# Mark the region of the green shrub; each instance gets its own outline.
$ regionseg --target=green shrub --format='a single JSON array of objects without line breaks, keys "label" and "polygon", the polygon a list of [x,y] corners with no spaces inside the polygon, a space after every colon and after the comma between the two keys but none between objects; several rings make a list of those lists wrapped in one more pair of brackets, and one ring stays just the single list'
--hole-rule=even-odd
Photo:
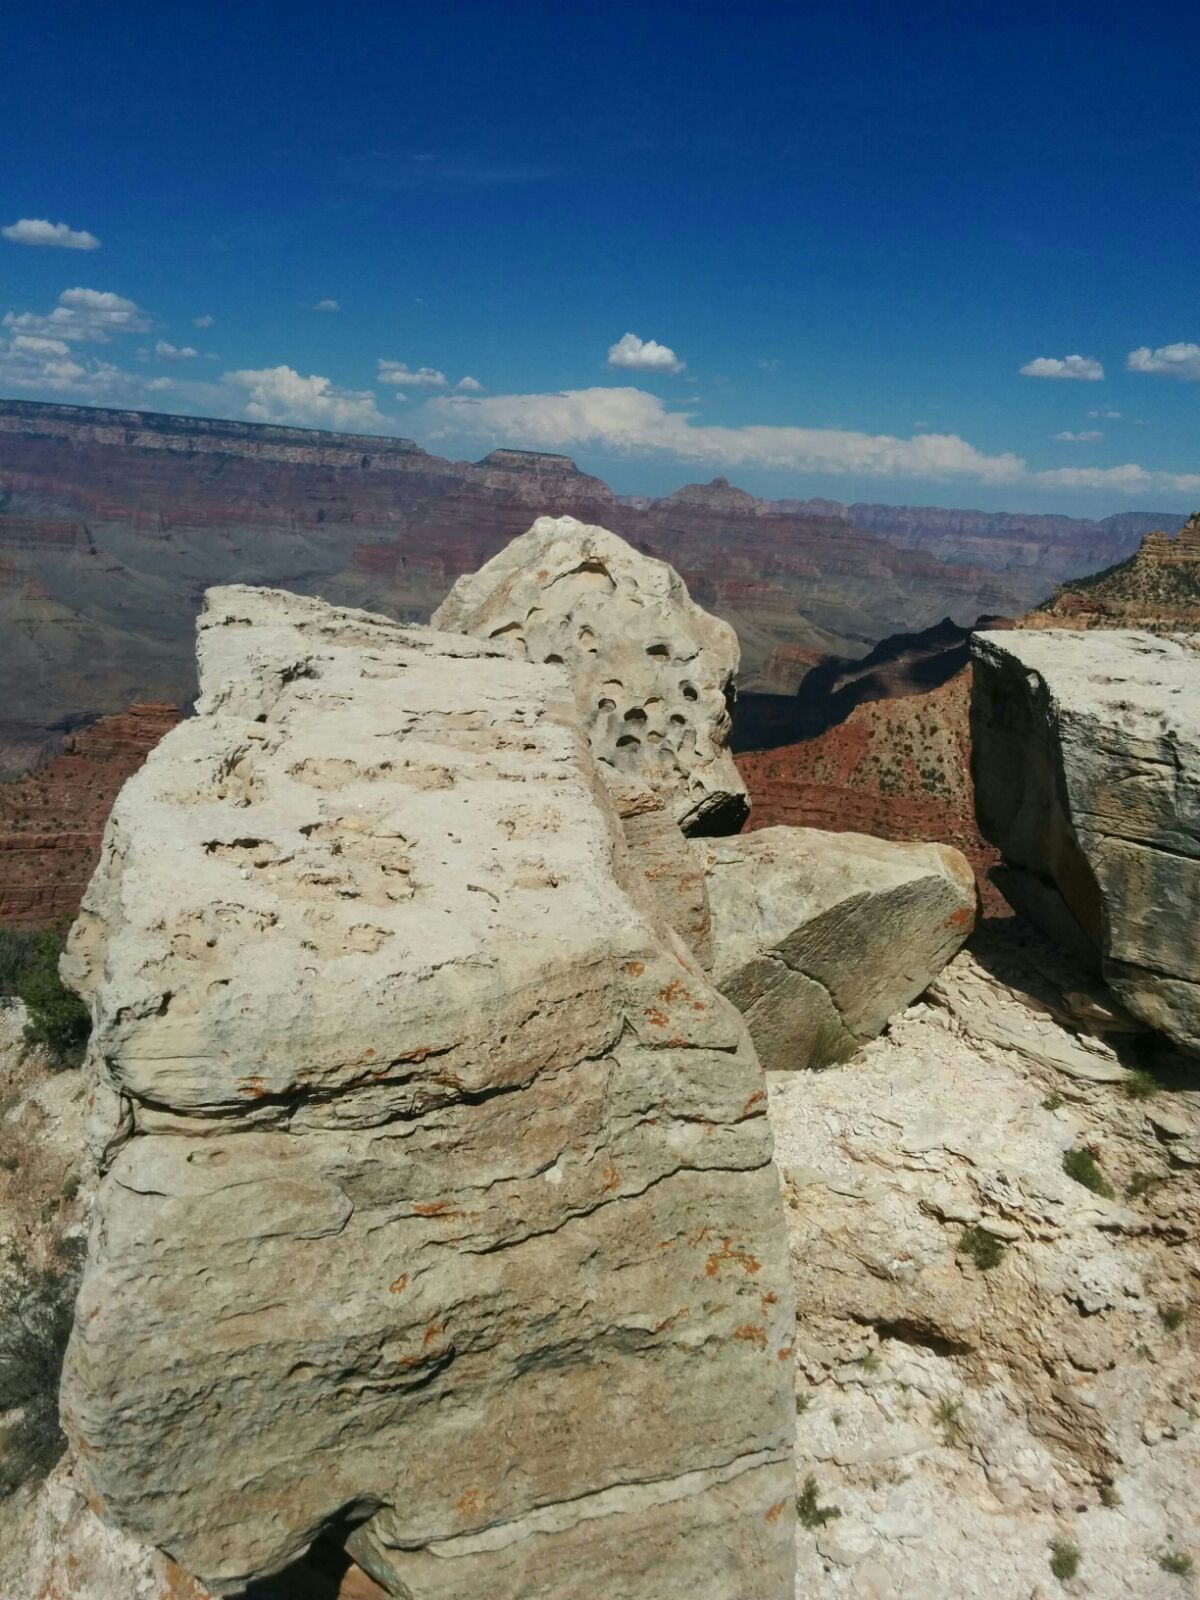
[{"label": "green shrub", "polygon": [[1084,1187],[1101,1196],[1110,1199],[1114,1198],[1114,1191],[1104,1177],[1092,1153],[1084,1148],[1072,1148],[1064,1153],[1062,1160],[1063,1169],[1066,1174]]},{"label": "green shrub", "polygon": [[1149,1099],[1156,1095],[1161,1087],[1157,1079],[1150,1073],[1141,1069],[1129,1070],[1121,1082],[1120,1087],[1127,1097],[1137,1100]]},{"label": "green shrub", "polygon": [[961,1419],[961,1401],[943,1397],[938,1403],[934,1414],[935,1420],[942,1429],[944,1444],[950,1448],[962,1442],[967,1434]]},{"label": "green shrub", "polygon": [[1178,1331],[1186,1322],[1188,1314],[1187,1308],[1182,1306],[1159,1307],[1159,1317],[1164,1327],[1171,1332]]},{"label": "green shrub", "polygon": [[1081,1559],[1081,1553],[1078,1547],[1067,1541],[1060,1539],[1055,1539],[1050,1546],[1051,1555],[1050,1568],[1053,1575],[1061,1581],[1067,1581],[1077,1574]]},{"label": "green shrub", "polygon": [[959,1250],[969,1255],[981,1271],[988,1271],[1000,1264],[1004,1253],[1004,1243],[997,1235],[978,1225],[973,1225],[965,1228],[959,1242]]},{"label": "green shrub", "polygon": [[806,1479],[796,1502],[797,1516],[802,1526],[813,1531],[842,1515],[840,1508],[820,1505],[818,1488],[815,1477],[810,1474]]},{"label": "green shrub", "polygon": [[1193,1572],[1194,1562],[1190,1554],[1180,1551],[1165,1550],[1158,1555],[1158,1565],[1164,1572],[1183,1577],[1188,1576]]},{"label": "green shrub", "polygon": [[58,1269],[34,1269],[25,1257],[13,1249],[0,1269],[0,1412],[20,1409],[19,1416],[0,1433],[0,1500],[25,1482],[46,1476],[66,1447],[58,1419],[58,1390],[63,1359],[72,1324],[74,1303],[81,1269],[82,1241],[64,1241],[60,1247],[63,1266]]},{"label": "green shrub", "polygon": [[28,1012],[25,1044],[43,1046],[54,1064],[60,1067],[79,1065],[90,1031],[90,1014],[78,997],[64,986],[58,973],[58,962],[65,945],[67,929],[66,924],[21,935],[6,929],[0,937],[0,993],[17,997],[24,1002]]}]

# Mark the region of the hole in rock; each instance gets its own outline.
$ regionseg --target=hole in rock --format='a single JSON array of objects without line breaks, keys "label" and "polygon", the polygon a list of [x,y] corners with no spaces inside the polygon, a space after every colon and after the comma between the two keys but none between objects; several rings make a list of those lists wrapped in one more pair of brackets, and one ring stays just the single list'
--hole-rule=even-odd
[{"label": "hole in rock", "polygon": [[690,701],[696,701],[698,698],[698,693],[695,687],[689,682],[686,682],[681,685],[681,693],[684,699]]},{"label": "hole in rock", "polygon": [[625,712],[624,721],[629,722],[644,723],[648,719],[645,710],[639,707],[634,707]]},{"label": "hole in rock", "polygon": [[543,658],[545,664],[564,664],[564,659],[560,654],[554,653],[549,653]]},{"label": "hole in rock", "polygon": [[640,739],[633,735],[623,735],[617,739],[616,743],[618,748],[640,748],[641,743]]},{"label": "hole in rock", "polygon": [[669,649],[667,645],[662,643],[657,643],[646,648],[646,654],[650,657],[663,660],[669,659]]},{"label": "hole in rock", "polygon": [[615,701],[607,697],[603,697],[597,703],[597,709],[601,711],[610,711],[615,710]]}]

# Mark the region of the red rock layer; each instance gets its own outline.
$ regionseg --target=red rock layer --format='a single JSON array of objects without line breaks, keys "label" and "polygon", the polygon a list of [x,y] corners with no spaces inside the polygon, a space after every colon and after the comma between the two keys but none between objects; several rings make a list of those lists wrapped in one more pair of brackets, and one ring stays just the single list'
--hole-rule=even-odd
[{"label": "red rock layer", "polygon": [[36,771],[0,786],[0,923],[36,927],[74,916],[97,859],[103,830],[117,792],[158,741],[180,718],[175,706],[151,703],[132,706],[127,712],[104,718],[88,729],[68,736],[61,754]]},{"label": "red rock layer", "polygon": [[986,914],[1004,914],[1008,909],[986,875],[999,860],[997,852],[980,837],[975,821],[971,776],[969,722],[970,666],[928,693],[872,701],[857,706],[842,723],[805,742],[736,758],[753,803],[748,828],[785,824],[864,833],[893,840],[945,842],[960,849],[975,869]]}]

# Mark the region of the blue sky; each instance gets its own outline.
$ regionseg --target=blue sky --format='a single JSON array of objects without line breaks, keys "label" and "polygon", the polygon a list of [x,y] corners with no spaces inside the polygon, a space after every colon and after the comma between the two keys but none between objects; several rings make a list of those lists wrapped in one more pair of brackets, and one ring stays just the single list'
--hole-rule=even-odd
[{"label": "blue sky", "polygon": [[7,9],[0,214],[0,394],[406,434],[443,453],[474,458],[496,443],[565,450],[624,492],[659,492],[719,473],[760,493],[1097,513],[1200,506],[1199,125],[1191,109],[1200,8],[1179,4],[913,4],[639,3],[382,5],[54,5]]}]

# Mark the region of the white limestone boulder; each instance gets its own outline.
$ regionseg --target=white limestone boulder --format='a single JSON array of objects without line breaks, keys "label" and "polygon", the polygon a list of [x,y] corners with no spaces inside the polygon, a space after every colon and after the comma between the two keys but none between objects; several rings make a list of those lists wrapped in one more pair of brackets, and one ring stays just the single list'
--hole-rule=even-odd
[{"label": "white limestone boulder", "polygon": [[460,577],[433,617],[434,626],[510,643],[532,661],[564,664],[574,689],[580,720],[602,769],[622,780],[634,779],[669,797],[676,821],[686,834],[724,834],[737,832],[750,809],[746,791],[727,746],[739,648],[733,628],[693,603],[680,576],[667,564],[640,553],[614,533],[569,517],[542,517],[477,571]]},{"label": "white limestone boulder", "polygon": [[63,1416],[93,1506],[131,1538],[161,1549],[217,1594],[282,1568],[326,1528],[352,1524],[355,1559],[392,1593],[416,1600],[564,1600],[568,1596],[790,1600],[793,1579],[790,1362],[794,1317],[761,1070],[743,1023],[645,901],[562,671],[491,645],[266,590],[212,590],[200,622],[199,712],[168,735],[118,797],[66,967],[94,1008],[92,1145],[106,1164],[63,1382]]},{"label": "white limestone boulder", "polygon": [[973,929],[977,897],[973,873],[962,854],[948,845],[895,843],[855,834],[775,826],[697,847],[703,854],[712,917],[713,979],[744,1015],[762,1063],[767,1071],[817,1067],[849,1057],[930,984]]},{"label": "white limestone boulder", "polygon": [[977,814],[982,832],[999,848],[1012,871],[1004,889],[1049,934],[1091,960],[1129,1011],[1191,1052],[1200,1054],[1200,645],[1194,636],[1157,636],[1125,630],[1013,631],[975,635],[971,722]]}]

